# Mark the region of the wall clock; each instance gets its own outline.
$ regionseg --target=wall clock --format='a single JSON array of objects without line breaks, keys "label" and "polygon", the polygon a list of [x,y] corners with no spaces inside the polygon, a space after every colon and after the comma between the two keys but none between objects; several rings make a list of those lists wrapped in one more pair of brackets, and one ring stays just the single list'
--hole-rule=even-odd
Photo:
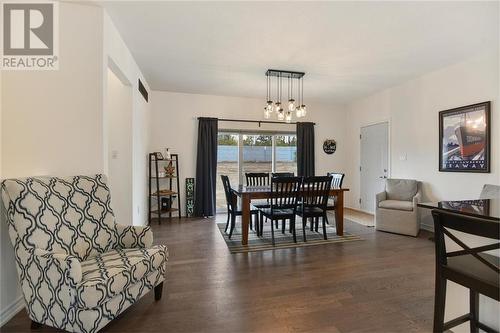
[{"label": "wall clock", "polygon": [[334,153],[336,150],[336,141],[332,139],[328,139],[324,141],[323,145],[323,149],[325,153],[330,155]]}]

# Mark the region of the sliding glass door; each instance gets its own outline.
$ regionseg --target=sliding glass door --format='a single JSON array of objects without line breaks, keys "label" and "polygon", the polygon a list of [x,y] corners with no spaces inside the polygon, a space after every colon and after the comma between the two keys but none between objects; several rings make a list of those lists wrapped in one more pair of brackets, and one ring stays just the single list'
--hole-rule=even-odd
[{"label": "sliding glass door", "polygon": [[297,175],[296,142],[296,133],[267,132],[257,133],[259,132],[236,131],[220,131],[218,135],[217,195],[216,202],[218,211],[223,211],[226,207],[226,200],[220,175],[228,175],[232,186],[235,187],[241,184],[245,184],[244,174],[250,172],[264,172],[268,173],[277,172],[292,172]]}]

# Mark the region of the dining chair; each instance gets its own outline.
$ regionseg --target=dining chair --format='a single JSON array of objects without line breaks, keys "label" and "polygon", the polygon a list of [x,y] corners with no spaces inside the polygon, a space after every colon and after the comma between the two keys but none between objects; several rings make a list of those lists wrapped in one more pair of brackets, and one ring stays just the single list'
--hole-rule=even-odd
[{"label": "dining chair", "polygon": [[306,234],[305,230],[307,222],[307,219],[311,219],[311,230],[313,230],[313,225],[316,224],[316,230],[318,232],[319,218],[322,218],[323,232],[324,239],[327,240],[326,226],[327,216],[327,203],[332,180],[332,176],[313,176],[309,177],[304,177],[302,188],[301,203],[298,207],[296,214],[302,218],[302,225],[304,241],[306,241]]},{"label": "dining chair", "polygon": [[[259,209],[263,216],[271,220],[271,224],[272,244],[275,245],[274,228],[275,221],[282,220],[282,231],[284,234],[286,220],[290,220],[290,230],[292,230],[294,242],[297,242],[296,238],[295,223],[298,199],[302,182],[302,177],[273,177],[271,180],[271,192],[269,200],[270,207],[262,208]],[[260,234],[263,235],[263,219],[260,219]]]},{"label": "dining chair", "polygon": [[293,172],[273,172],[272,175],[272,177],[293,177],[295,176]]},{"label": "dining chair", "polygon": [[[434,332],[440,332],[447,331],[456,326],[468,321],[470,322],[470,332],[476,332],[480,329],[487,332],[496,332],[491,328],[479,321],[479,295],[481,294],[496,300],[500,300],[499,280],[500,276],[499,257],[483,252],[500,249],[500,229],[499,222],[490,220],[451,213],[433,209],[432,214],[434,219],[436,262],[435,281]],[[469,313],[444,323],[447,279],[469,289]],[[497,242],[472,248],[466,244],[463,239],[459,239],[454,231],[495,240]],[[447,247],[452,241],[462,249],[447,252]]]},{"label": "dining chair", "polygon": [[[331,176],[332,178],[331,188],[342,188],[342,184],[345,176],[345,174],[341,173],[329,172],[328,171],[327,176]],[[333,211],[337,209],[337,197],[335,196],[330,196],[328,202],[327,207],[327,211]],[[327,218],[325,223],[329,224],[328,218]]]},{"label": "dining chair", "polygon": [[269,186],[269,173],[245,173],[246,181],[247,186]]},{"label": "dining chair", "polygon": [[[225,229],[226,234],[228,227],[230,227],[229,238],[231,238],[235,227],[236,217],[238,216],[242,216],[242,212],[241,209],[238,209],[238,202],[236,194],[233,191],[230,184],[229,177],[226,175],[221,175],[221,178],[223,185],[226,198],[226,202],[228,211],[226,224]],[[250,223],[250,228],[253,229],[252,221],[252,217],[255,217],[255,222],[257,234],[259,233],[259,229],[258,216],[259,211],[256,209],[251,209],[250,212],[251,216]]]}]

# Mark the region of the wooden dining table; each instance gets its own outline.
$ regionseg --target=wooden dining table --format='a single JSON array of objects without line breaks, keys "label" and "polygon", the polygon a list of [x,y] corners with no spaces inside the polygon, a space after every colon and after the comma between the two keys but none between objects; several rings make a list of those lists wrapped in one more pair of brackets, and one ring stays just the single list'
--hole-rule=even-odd
[{"label": "wooden dining table", "polygon": [[[242,218],[242,245],[247,245],[248,243],[249,228],[250,222],[250,208],[252,200],[263,199],[268,199],[271,195],[271,186],[249,186],[239,185],[237,188],[233,189],[234,193],[241,198]],[[331,188],[328,195],[336,197],[335,219],[337,236],[343,236],[344,202],[344,192],[349,191],[347,188]]]}]

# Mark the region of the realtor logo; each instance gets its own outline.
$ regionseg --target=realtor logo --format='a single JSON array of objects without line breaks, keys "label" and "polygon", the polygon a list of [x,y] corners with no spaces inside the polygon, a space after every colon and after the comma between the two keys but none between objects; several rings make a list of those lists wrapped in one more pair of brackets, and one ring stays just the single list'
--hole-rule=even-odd
[{"label": "realtor logo", "polygon": [[3,20],[2,29],[2,45],[3,49],[1,63],[1,68],[5,70],[58,70],[58,4],[54,2],[41,2],[31,3],[17,2],[15,3],[2,3],[2,16]]}]

